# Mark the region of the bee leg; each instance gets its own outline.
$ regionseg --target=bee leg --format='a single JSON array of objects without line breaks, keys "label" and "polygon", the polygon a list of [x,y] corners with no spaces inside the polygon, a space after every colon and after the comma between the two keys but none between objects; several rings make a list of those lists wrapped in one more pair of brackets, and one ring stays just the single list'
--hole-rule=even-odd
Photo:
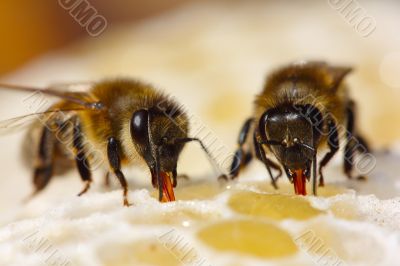
[{"label": "bee leg", "polygon": [[54,135],[48,127],[44,126],[43,131],[41,135],[37,160],[37,164],[36,164],[33,177],[33,181],[35,189],[31,196],[30,195],[28,199],[35,195],[46,187],[53,175],[54,152],[54,148],[55,140]]},{"label": "bee leg", "polygon": [[312,163],[312,185],[313,195],[316,196],[317,196],[317,174],[316,176],[317,168],[317,152],[315,151],[313,156]]},{"label": "bee leg", "polygon": [[358,147],[358,151],[361,153],[370,153],[372,151],[368,143],[364,138],[365,137],[363,137],[359,135],[357,135],[356,138],[360,145]]},{"label": "bee leg", "polygon": [[175,188],[177,185],[177,177],[178,177],[177,173],[177,169],[175,167],[172,174],[173,182],[173,187]]},{"label": "bee leg", "polygon": [[328,130],[329,134],[328,139],[328,146],[330,150],[323,158],[319,164],[319,185],[320,187],[324,186],[324,179],[322,171],[323,169],[337,152],[339,148],[339,141],[337,129],[335,123],[332,119],[328,119]]},{"label": "bee leg", "polygon": [[[263,162],[266,167],[270,177],[272,186],[276,189],[278,189],[278,187],[276,183],[276,181],[282,175],[282,171],[280,167],[274,162],[267,158],[265,152],[262,147],[261,143],[258,142],[256,136],[256,132],[254,135],[254,142],[256,153],[257,158]],[[276,170],[280,172],[279,173],[275,179],[272,174],[271,167]]]},{"label": "bee leg", "polygon": [[246,152],[246,153],[241,149],[243,148],[238,148],[236,152],[235,153],[231,166],[230,171],[230,179],[232,180],[236,178],[239,174],[239,172],[249,164],[253,158],[253,156],[250,152]]},{"label": "bee leg", "polygon": [[110,166],[111,169],[118,179],[123,189],[123,202],[124,206],[129,206],[131,205],[128,200],[127,196],[128,192],[128,185],[124,175],[121,170],[120,167],[119,142],[114,137],[110,137],[108,140],[107,149],[107,153],[108,159]]},{"label": "bee leg", "polygon": [[189,176],[185,174],[179,174],[178,176],[177,171],[177,170],[176,167],[173,171],[173,176],[172,174],[173,180],[173,187],[175,188],[177,185],[177,179],[179,179],[190,180]]},{"label": "bee leg", "polygon": [[[356,139],[358,143],[356,144],[357,148],[357,150],[360,154],[371,153],[371,150],[368,144],[365,139],[361,136],[357,135],[359,136],[356,136]],[[363,181],[367,180],[367,177],[363,175],[359,175],[358,177],[357,175],[357,180]]]},{"label": "bee leg", "polygon": [[83,195],[85,193],[89,190],[92,180],[89,161],[85,153],[84,148],[82,141],[82,138],[81,127],[78,121],[76,119],[75,124],[73,130],[73,144],[75,155],[75,160],[78,171],[82,180],[84,181],[85,185],[81,192],[77,195],[79,196]]},{"label": "bee leg", "polygon": [[[370,148],[368,144],[363,137],[359,136],[353,136],[354,130],[355,117],[354,114],[354,103],[350,102],[349,106],[347,108],[347,125],[346,140],[347,142],[345,147],[344,158],[344,171],[347,177],[350,179],[352,178],[352,172],[354,164],[354,155],[357,150],[360,154],[370,152]],[[363,176],[358,176],[357,179],[360,180],[364,180],[367,178]]]},{"label": "bee leg", "polygon": [[244,144],[245,144],[250,130],[251,124],[254,120],[252,118],[248,118],[243,125],[239,134],[238,141],[238,148],[235,153],[230,169],[230,171],[229,175],[230,179],[235,179],[239,174],[240,170],[244,168],[252,159],[252,154],[249,152],[246,153],[243,148]]}]

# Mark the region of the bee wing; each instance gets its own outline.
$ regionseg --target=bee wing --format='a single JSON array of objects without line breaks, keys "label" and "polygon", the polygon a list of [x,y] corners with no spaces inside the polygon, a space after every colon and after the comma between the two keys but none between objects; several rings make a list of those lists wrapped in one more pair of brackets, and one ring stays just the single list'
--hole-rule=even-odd
[{"label": "bee wing", "polygon": [[7,84],[0,84],[0,89],[7,89],[17,91],[32,92],[30,93],[41,94],[51,96],[73,103],[76,108],[65,109],[59,108],[52,110],[47,110],[43,112],[37,112],[0,121],[0,135],[11,134],[30,126],[33,122],[38,121],[44,124],[52,117],[58,114],[63,114],[64,119],[73,112],[82,111],[98,110],[102,108],[102,103],[87,91],[93,86],[93,82],[82,82],[80,83],[63,83],[51,85],[47,88],[38,88]]},{"label": "bee wing", "polygon": [[94,84],[94,82],[90,81],[82,81],[78,82],[63,82],[53,83],[48,87],[54,90],[67,92],[74,93],[87,93]]},{"label": "bee wing", "polygon": [[72,114],[79,111],[88,111],[84,108],[76,109],[66,109],[48,110],[44,112],[41,112],[29,114],[0,121],[0,135],[12,134],[30,126],[33,122],[41,122],[44,126],[48,120],[53,117],[57,115],[62,115],[64,121],[64,120]]},{"label": "bee wing", "polygon": [[[0,84],[0,89],[6,89],[18,91],[22,91],[41,94],[57,97],[75,104],[88,110],[99,110],[104,109],[104,105],[89,92],[87,90],[89,83],[86,84],[86,91],[78,90],[71,89],[79,85],[78,83],[74,84],[63,84],[59,85],[51,86],[47,88],[37,88],[25,86],[6,84]],[[80,83],[81,88],[85,84]]]}]

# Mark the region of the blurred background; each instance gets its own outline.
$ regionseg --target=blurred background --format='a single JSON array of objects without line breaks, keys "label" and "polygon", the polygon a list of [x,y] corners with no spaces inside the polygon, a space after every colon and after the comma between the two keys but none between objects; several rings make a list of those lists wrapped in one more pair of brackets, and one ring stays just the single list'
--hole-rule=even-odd
[{"label": "blurred background", "polygon": [[[85,28],[80,26],[63,7],[61,3],[76,2],[80,1],[56,0],[53,1],[5,0],[0,2],[0,33],[2,37],[2,41],[0,45],[0,75],[12,71],[25,63],[35,57],[50,50],[59,48],[87,35]],[[112,27],[120,23],[133,21],[137,22],[151,16],[155,16],[170,9],[177,7],[187,1],[177,0],[164,1],[156,0],[143,1],[131,0],[117,0],[113,1],[101,0],[94,0],[89,2],[102,15],[107,18],[108,25]]]},{"label": "blurred background", "polygon": [[[19,0],[3,0],[0,4],[0,81],[9,83],[36,86],[46,86],[54,83],[75,82],[124,76],[141,79],[151,83],[175,97],[185,105],[192,118],[192,134],[203,138],[224,167],[229,164],[226,155],[235,149],[238,132],[244,120],[251,115],[254,95],[260,92],[267,73],[280,66],[297,60],[317,60],[354,67],[354,71],[347,79],[352,97],[357,103],[357,125],[375,149],[397,147],[400,134],[400,36],[398,32],[400,25],[400,1],[311,0],[293,1],[244,1],[239,0],[195,1],[78,0],[39,1]],[[16,134],[0,137],[0,164],[3,168],[0,186],[5,189],[0,194],[0,206],[9,209],[9,198],[21,199],[29,193],[31,171],[22,167],[19,159],[21,142],[25,134],[22,130]],[[180,163],[181,171],[200,177],[211,174],[206,160],[198,148],[189,145],[185,150]],[[0,95],[0,118],[5,119],[30,112],[24,101],[25,96],[18,93],[1,90]],[[60,192],[70,196],[82,185],[74,175],[67,187],[71,189]],[[57,198],[62,198],[56,189],[49,188],[44,192]],[[386,198],[397,193],[394,186]],[[336,161],[340,162],[340,156],[336,156]],[[19,186],[18,190],[8,189]]]}]

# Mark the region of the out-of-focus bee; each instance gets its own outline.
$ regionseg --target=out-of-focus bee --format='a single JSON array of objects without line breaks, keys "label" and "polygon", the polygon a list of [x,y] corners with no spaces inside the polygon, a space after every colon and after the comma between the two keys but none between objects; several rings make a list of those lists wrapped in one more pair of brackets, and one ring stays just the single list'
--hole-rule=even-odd
[{"label": "out-of-focus bee", "polygon": [[27,154],[33,154],[33,164],[34,170],[33,181],[35,188],[34,194],[44,189],[51,179],[53,175],[71,169],[75,164],[85,185],[79,195],[83,194],[89,189],[92,179],[91,162],[104,158],[109,172],[114,174],[118,179],[123,189],[123,202],[126,206],[130,205],[127,197],[128,185],[121,168],[124,164],[145,164],[150,170],[153,186],[159,190],[159,201],[171,201],[175,200],[173,188],[177,185],[177,160],[186,142],[198,141],[203,149],[211,159],[211,155],[200,139],[188,137],[189,123],[187,116],[176,102],[147,84],[132,80],[106,80],[96,84],[92,84],[87,92],[60,91],[52,88],[42,89],[0,84],[0,87],[43,94],[57,97],[61,99],[41,114],[41,119],[32,125],[30,132],[39,131],[39,139],[32,138],[32,133],[27,139]]},{"label": "out-of-focus bee", "polygon": [[[262,92],[256,97],[253,116],[246,121],[241,130],[238,141],[239,147],[232,163],[230,175],[232,179],[238,176],[240,170],[249,163],[254,156],[265,164],[273,186],[277,189],[276,180],[282,175],[281,164],[290,181],[294,184],[295,193],[306,195],[306,179],[309,180],[312,172],[313,192],[316,196],[317,151],[326,146],[330,149],[319,163],[319,185],[324,186],[323,169],[338,150],[340,136],[344,136],[345,140],[344,163],[344,172],[351,179],[355,152],[368,152],[368,146],[364,139],[354,131],[354,103],[348,96],[347,89],[343,80],[352,68],[331,66],[322,62],[302,62],[278,69],[269,76]],[[266,156],[272,153],[279,163],[279,165]],[[277,170],[279,174],[274,178],[270,168]]]}]

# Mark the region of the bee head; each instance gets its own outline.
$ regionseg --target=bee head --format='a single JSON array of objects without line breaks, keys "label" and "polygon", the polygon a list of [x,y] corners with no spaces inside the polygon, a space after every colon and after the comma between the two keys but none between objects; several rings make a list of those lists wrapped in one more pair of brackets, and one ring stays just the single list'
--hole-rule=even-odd
[{"label": "bee head", "polygon": [[[180,117],[176,116],[172,117],[158,109],[141,109],[134,112],[131,119],[130,126],[130,130],[133,143],[137,151],[146,162],[152,175],[152,183],[154,187],[158,187],[160,191],[160,200],[162,200],[162,186],[169,183],[171,177],[175,182],[176,174],[177,162],[184,145],[179,139],[186,138],[188,129],[187,120],[185,116]],[[173,196],[172,187],[168,187],[172,195],[166,195],[166,200],[170,201]],[[174,181],[174,186],[176,185]]]},{"label": "bee head", "polygon": [[259,123],[259,130],[262,143],[268,146],[279,161],[287,168],[292,171],[301,170],[305,171],[309,169],[316,149],[315,145],[321,136],[322,122],[322,116],[319,110],[315,107],[311,105],[293,105],[287,104],[266,111],[261,117]]}]

